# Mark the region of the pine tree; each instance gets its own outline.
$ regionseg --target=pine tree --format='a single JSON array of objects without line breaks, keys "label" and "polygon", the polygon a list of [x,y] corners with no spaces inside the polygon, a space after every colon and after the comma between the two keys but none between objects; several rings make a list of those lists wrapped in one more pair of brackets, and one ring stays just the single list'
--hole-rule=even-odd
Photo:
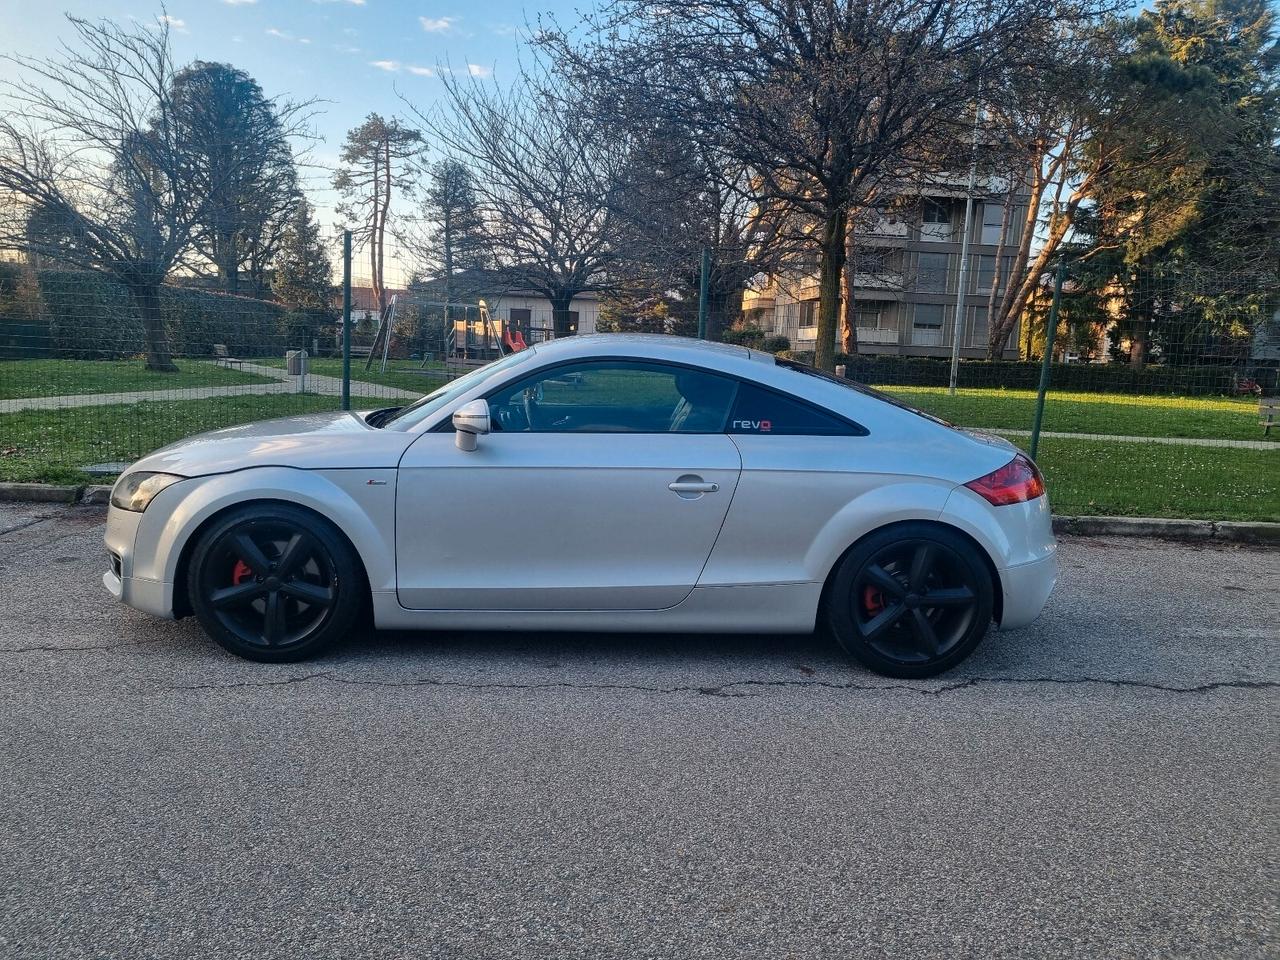
[{"label": "pine tree", "polygon": [[332,266],[311,206],[304,200],[299,200],[289,216],[275,264],[272,286],[274,297],[288,308],[304,324],[312,329],[320,323],[332,320],[335,286],[332,281]]}]

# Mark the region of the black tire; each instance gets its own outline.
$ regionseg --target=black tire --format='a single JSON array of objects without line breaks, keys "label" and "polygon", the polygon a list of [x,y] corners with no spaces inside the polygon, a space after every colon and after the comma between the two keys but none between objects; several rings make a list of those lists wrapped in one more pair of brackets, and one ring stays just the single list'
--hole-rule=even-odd
[{"label": "black tire", "polygon": [[194,614],[208,635],[229,652],[251,660],[274,663],[295,662],[313,658],[349,634],[364,603],[364,580],[352,549],[332,524],[303,509],[284,504],[251,504],[222,516],[202,534],[193,551],[188,572],[188,594]]},{"label": "black tire", "polygon": [[836,568],[825,597],[825,619],[835,638],[849,655],[877,674],[898,678],[922,678],[937,675],[959,664],[973,652],[991,625],[993,602],[992,575],[977,548],[966,538],[939,525],[908,521],[871,534],[849,551]]}]

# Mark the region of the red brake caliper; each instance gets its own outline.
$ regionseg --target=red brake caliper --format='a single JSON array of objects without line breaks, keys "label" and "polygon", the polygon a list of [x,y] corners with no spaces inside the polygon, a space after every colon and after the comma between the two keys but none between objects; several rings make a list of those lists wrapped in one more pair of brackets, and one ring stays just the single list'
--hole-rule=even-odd
[{"label": "red brake caliper", "polygon": [[873,616],[886,609],[881,591],[876,587],[869,585],[864,588],[864,608],[869,615]]},{"label": "red brake caliper", "polygon": [[233,585],[239,585],[247,579],[253,576],[253,570],[238,558],[232,572],[232,581]]}]

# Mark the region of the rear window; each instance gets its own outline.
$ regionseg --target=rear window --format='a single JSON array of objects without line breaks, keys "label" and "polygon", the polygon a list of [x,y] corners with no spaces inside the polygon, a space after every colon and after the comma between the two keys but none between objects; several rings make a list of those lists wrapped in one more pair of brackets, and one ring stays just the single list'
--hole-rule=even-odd
[{"label": "rear window", "polygon": [[912,413],[932,422],[954,429],[955,425],[941,418],[909,405],[895,397],[853,380],[842,378],[810,366],[782,358],[775,358],[776,365],[810,376],[818,378],[858,392]]},{"label": "rear window", "polygon": [[804,402],[754,384],[743,382],[740,387],[728,422],[728,432],[735,434],[812,435],[823,436],[864,436],[867,431],[859,426]]}]

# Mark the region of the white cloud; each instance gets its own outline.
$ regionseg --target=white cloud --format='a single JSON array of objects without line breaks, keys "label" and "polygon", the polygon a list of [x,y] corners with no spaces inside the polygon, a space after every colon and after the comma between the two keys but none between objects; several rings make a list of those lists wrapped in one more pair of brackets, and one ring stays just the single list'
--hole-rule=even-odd
[{"label": "white cloud", "polygon": [[488,77],[493,73],[491,68],[476,64],[468,64],[467,67],[468,74],[473,77]]},{"label": "white cloud", "polygon": [[517,31],[517,27],[511,24],[502,23],[504,24],[498,24],[492,27],[492,32],[499,36],[507,37],[514,36]]},{"label": "white cloud", "polygon": [[370,62],[370,66],[389,72],[398,72],[401,68],[400,62],[392,60],[378,60]]},{"label": "white cloud", "polygon": [[430,77],[435,76],[435,70],[429,67],[411,65],[407,67],[409,73],[419,76]]},{"label": "white cloud", "polygon": [[157,25],[167,26],[175,32],[184,33],[188,32],[185,21],[181,19],[165,14],[157,16]]},{"label": "white cloud", "polygon": [[313,3],[322,4],[344,2],[356,6],[363,6],[366,4],[366,0],[312,0]]},{"label": "white cloud", "polygon": [[456,17],[449,17],[431,18],[423,16],[418,19],[424,31],[431,33],[437,33],[448,32],[459,19]]},{"label": "white cloud", "polygon": [[306,37],[298,37],[288,32],[274,27],[270,27],[265,30],[266,34],[286,41],[299,43],[304,45],[311,44],[312,40]]},{"label": "white cloud", "polygon": [[257,3],[257,0],[221,0],[224,4],[233,6],[246,5],[253,5]]}]

